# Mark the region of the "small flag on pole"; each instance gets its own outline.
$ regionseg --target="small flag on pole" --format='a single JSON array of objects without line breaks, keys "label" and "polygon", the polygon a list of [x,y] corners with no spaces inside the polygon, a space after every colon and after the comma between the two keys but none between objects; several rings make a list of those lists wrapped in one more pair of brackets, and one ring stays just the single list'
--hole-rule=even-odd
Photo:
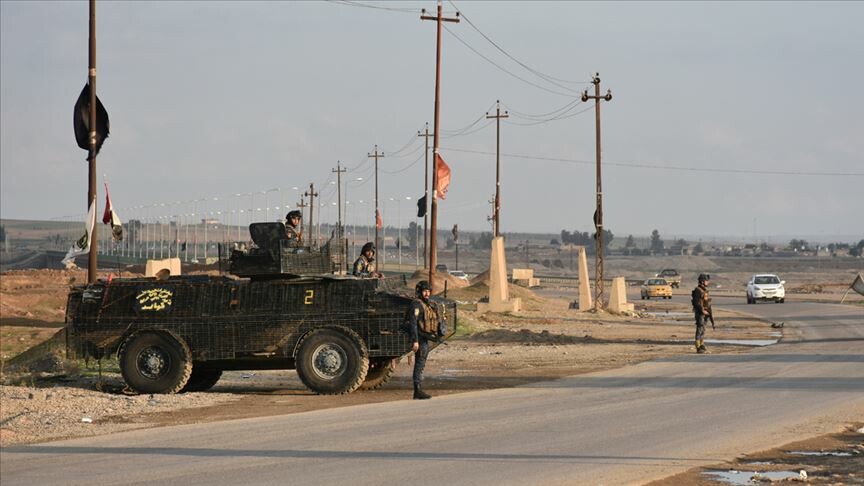
[{"label": "small flag on pole", "polygon": [[106,204],[102,219],[103,224],[110,224],[112,231],[112,239],[115,241],[121,241],[123,237],[122,225],[119,217],[114,210],[111,201],[107,181],[104,183],[106,192]]},{"label": "small flag on pole", "polygon": [[85,224],[85,230],[83,236],[76,241],[70,248],[64,258],[61,262],[68,268],[74,266],[74,259],[78,256],[88,254],[90,250],[91,236],[95,226],[96,214],[96,206],[95,200],[90,204]]},{"label": "small flag on pole", "polygon": [[419,218],[425,216],[427,211],[427,196],[425,195],[417,200],[417,208],[418,206],[417,217]]},{"label": "small flag on pole", "polygon": [[383,222],[380,214],[376,208],[376,228],[381,229],[383,228]]},{"label": "small flag on pole", "polygon": [[435,154],[437,181],[436,192],[437,190],[437,196],[442,199],[446,199],[446,194],[449,188],[451,177],[451,170],[439,154]]}]

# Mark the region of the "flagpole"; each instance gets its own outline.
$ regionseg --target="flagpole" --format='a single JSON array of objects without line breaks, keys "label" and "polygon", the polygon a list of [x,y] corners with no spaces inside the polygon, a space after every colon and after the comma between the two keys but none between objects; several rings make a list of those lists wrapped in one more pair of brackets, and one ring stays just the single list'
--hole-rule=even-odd
[{"label": "flagpole", "polygon": [[[88,209],[90,204],[95,205],[97,197],[96,150],[96,111],[97,107],[96,98],[96,33],[95,0],[90,0],[89,5],[89,51],[88,80],[90,89],[89,112],[89,152],[88,156],[89,168],[88,203]],[[90,250],[88,260],[88,283],[95,283],[97,274],[98,227],[94,224],[90,238]]]}]

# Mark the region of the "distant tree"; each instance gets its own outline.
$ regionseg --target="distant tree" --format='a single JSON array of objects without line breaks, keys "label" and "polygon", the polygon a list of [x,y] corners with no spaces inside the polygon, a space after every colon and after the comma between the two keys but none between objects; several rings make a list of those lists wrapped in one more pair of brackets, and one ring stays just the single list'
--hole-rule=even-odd
[{"label": "distant tree", "polygon": [[551,239],[550,241],[550,245],[555,246],[560,246],[560,241],[559,243],[558,239]]},{"label": "distant tree", "polygon": [[409,223],[408,229],[408,233],[407,237],[409,245],[412,247],[416,247],[417,243],[418,225],[413,221]]},{"label": "distant tree", "polygon": [[849,253],[852,256],[859,257],[863,255],[864,255],[864,239],[861,239],[854,247],[850,248]]},{"label": "distant tree", "polygon": [[633,248],[635,247],[635,243],[633,235],[631,234],[630,236],[629,234],[625,242],[625,248]]},{"label": "distant tree", "polygon": [[693,254],[695,255],[702,254],[704,253],[704,249],[700,241],[699,243],[697,243],[693,250]]},{"label": "distant tree", "polygon": [[792,239],[791,241],[790,239],[789,247],[794,250],[803,250],[807,249],[808,244],[806,240],[800,239]]},{"label": "distant tree", "polygon": [[770,246],[769,246],[767,242],[763,242],[759,245],[759,249],[763,252],[773,251],[772,250]]},{"label": "distant tree", "polygon": [[650,250],[654,252],[662,252],[664,249],[664,244],[657,229],[653,229],[651,236]]},{"label": "distant tree", "polygon": [[471,244],[472,248],[477,249],[490,249],[493,236],[491,232],[482,232]]},{"label": "distant tree", "polygon": [[676,245],[682,247],[682,248],[686,246],[687,246],[688,242],[684,239],[682,238],[677,240],[676,241]]}]

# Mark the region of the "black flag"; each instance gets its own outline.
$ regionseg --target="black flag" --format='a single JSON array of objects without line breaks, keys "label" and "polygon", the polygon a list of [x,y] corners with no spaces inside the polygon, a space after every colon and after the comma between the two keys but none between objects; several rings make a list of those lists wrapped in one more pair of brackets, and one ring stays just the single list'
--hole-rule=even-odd
[{"label": "black flag", "polygon": [[[89,116],[90,88],[88,82],[84,87],[75,104],[73,116],[73,124],[76,140],[79,147],[89,151]],[[96,152],[93,156],[98,155],[102,145],[109,134],[109,120],[107,112],[105,108],[97,96],[96,101]]]},{"label": "black flag", "polygon": [[417,202],[418,211],[417,212],[417,217],[423,217],[426,215],[427,205],[427,197],[425,194],[424,196],[418,199]]}]

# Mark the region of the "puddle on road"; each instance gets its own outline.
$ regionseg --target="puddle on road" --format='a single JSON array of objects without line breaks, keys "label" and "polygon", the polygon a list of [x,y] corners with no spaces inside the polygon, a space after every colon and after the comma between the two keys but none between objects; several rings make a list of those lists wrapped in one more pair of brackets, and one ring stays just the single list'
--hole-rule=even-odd
[{"label": "puddle on road", "polygon": [[811,456],[828,456],[845,457],[849,457],[853,454],[848,452],[832,451],[824,452],[804,451],[791,451],[787,453],[792,455]]},{"label": "puddle on road", "polygon": [[704,341],[707,344],[716,344],[721,345],[726,344],[733,345],[756,346],[766,346],[775,344],[780,340],[776,339],[763,339],[741,340],[708,339]]},{"label": "puddle on road", "polygon": [[704,471],[702,474],[709,477],[714,480],[718,480],[733,485],[750,485],[756,483],[765,482],[782,481],[800,478],[801,476],[800,472],[784,471],[771,471],[765,472],[743,471],[729,470],[731,471]]},{"label": "puddle on road", "polygon": [[646,314],[653,317],[692,317],[692,313],[680,312],[647,312]]}]

